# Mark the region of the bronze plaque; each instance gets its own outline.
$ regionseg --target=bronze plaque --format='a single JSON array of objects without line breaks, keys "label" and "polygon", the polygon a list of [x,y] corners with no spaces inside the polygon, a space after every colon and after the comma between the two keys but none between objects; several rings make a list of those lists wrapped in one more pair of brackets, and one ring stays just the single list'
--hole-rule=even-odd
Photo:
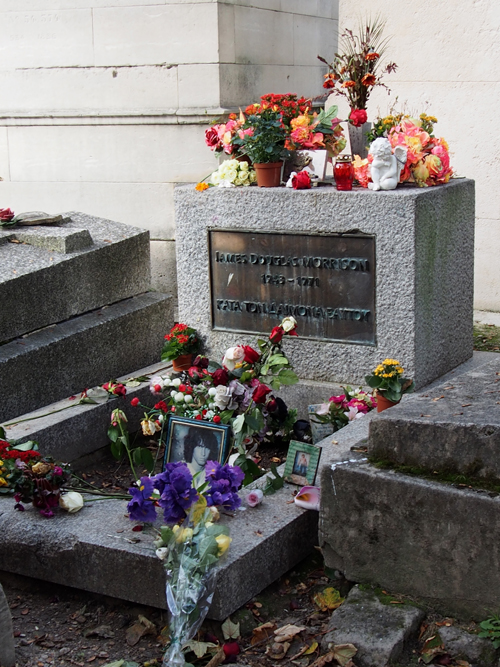
[{"label": "bronze plaque", "polygon": [[308,235],[215,230],[209,232],[210,271],[213,329],[218,330],[268,334],[285,316],[293,316],[298,322],[298,335],[308,338],[362,344],[375,344],[375,237],[354,234]]}]

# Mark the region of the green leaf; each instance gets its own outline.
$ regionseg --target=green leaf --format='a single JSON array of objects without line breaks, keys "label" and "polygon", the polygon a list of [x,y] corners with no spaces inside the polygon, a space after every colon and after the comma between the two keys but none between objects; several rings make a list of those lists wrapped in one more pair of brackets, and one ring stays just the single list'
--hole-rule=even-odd
[{"label": "green leaf", "polygon": [[233,414],[234,411],[230,410],[223,410],[219,415],[223,424],[228,424],[232,418]]},{"label": "green leaf", "polygon": [[108,429],[107,433],[108,437],[113,443],[116,442],[120,434],[120,432],[119,428],[114,426],[110,426]]},{"label": "green leaf", "polygon": [[264,426],[264,420],[261,412],[256,408],[252,413],[248,413],[244,415],[244,419],[250,428],[255,432],[260,432]]},{"label": "green leaf", "polygon": [[232,427],[233,433],[237,434],[240,433],[242,429],[245,422],[245,415],[241,414],[236,417],[232,422]]},{"label": "green leaf", "polygon": [[123,452],[123,446],[121,442],[117,441],[116,442],[112,442],[110,448],[111,448],[111,452],[113,457],[118,460],[122,458]]},{"label": "green leaf", "polygon": [[266,485],[263,490],[264,495],[271,495],[284,486],[284,479],[280,475],[277,470],[276,464],[272,463],[271,466],[271,471],[274,476],[274,480],[272,477],[268,476],[266,480]]},{"label": "green leaf", "polygon": [[298,377],[294,371],[288,368],[284,368],[278,373],[278,378],[283,385],[293,385],[299,381]]},{"label": "green leaf", "polygon": [[275,354],[270,357],[270,358],[268,362],[269,366],[280,365],[288,365],[289,363],[288,359],[285,356],[281,354]]},{"label": "green leaf", "polygon": [[382,382],[382,378],[381,378],[377,376],[370,376],[366,375],[365,378],[366,383],[372,388],[378,388],[381,386]]},{"label": "green leaf", "polygon": [[[109,395],[107,391],[101,387],[96,387],[88,390],[86,398],[92,401],[97,404],[102,404],[107,402],[109,398]],[[81,399],[81,402],[90,402],[85,399]]]},{"label": "green leaf", "polygon": [[0,437],[1,439],[5,439],[6,437],[5,431],[3,427],[1,425],[0,427]]},{"label": "green leaf", "polygon": [[235,461],[235,465],[239,466],[245,475],[243,482],[243,486],[246,486],[262,476],[264,473],[255,462],[251,459],[241,454]]},{"label": "green leaf", "polygon": [[38,446],[37,442],[33,441],[28,441],[14,446],[12,446],[12,449],[25,452],[28,451],[36,451],[38,450]]},{"label": "green leaf", "polygon": [[266,349],[268,342],[264,340],[260,339],[258,339],[257,342],[259,348],[262,352],[265,348]]},{"label": "green leaf", "polygon": [[135,464],[141,464],[142,462],[142,448],[138,448],[133,450],[132,455]]},{"label": "green leaf", "polygon": [[147,448],[141,448],[141,457],[142,463],[148,472],[153,472],[154,468],[154,460],[150,450]]}]

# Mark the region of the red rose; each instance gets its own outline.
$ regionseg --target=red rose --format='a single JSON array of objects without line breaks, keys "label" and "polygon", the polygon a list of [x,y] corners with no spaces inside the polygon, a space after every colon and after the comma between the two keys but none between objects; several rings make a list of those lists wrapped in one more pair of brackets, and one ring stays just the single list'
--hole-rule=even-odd
[{"label": "red rose", "polygon": [[178,388],[180,392],[185,392],[186,390],[186,385],[182,384],[180,384]]},{"label": "red rose", "polygon": [[138,397],[134,397],[130,402],[131,405],[135,407],[138,405],[139,405],[140,401]]},{"label": "red rose", "polygon": [[215,415],[213,418],[213,422],[216,423],[220,423],[221,421],[221,417],[219,415]]},{"label": "red rose", "polygon": [[259,384],[255,389],[252,396],[254,402],[258,404],[260,403],[264,403],[268,394],[272,391],[270,388],[263,384]]},{"label": "red rose", "polygon": [[277,344],[280,342],[283,336],[284,332],[281,326],[277,326],[275,327],[274,327],[269,337],[272,343]]},{"label": "red rose", "polygon": [[212,149],[212,150],[216,148],[220,142],[218,134],[214,127],[212,127],[205,130],[205,139],[206,145]]},{"label": "red rose", "polygon": [[367,114],[366,110],[362,109],[353,109],[350,114],[349,119],[355,127],[359,127],[363,125],[367,120]]},{"label": "red rose", "polygon": [[168,407],[165,401],[161,401],[156,404],[155,404],[154,408],[161,411],[166,412],[168,409]]},{"label": "red rose", "polygon": [[5,208],[7,209],[0,209],[0,221],[11,221],[15,216],[14,212],[12,212],[10,208]]},{"label": "red rose", "polygon": [[229,377],[227,371],[224,369],[217,369],[211,376],[215,387],[219,386],[220,385],[227,385],[227,384]]},{"label": "red rose", "polygon": [[195,419],[198,420],[202,420],[202,416],[199,414],[195,416]]},{"label": "red rose", "polygon": [[292,177],[292,186],[294,190],[301,189],[311,189],[311,181],[309,173],[307,171],[303,170]]},{"label": "red rose", "polygon": [[250,346],[244,344],[243,348],[245,352],[244,361],[251,364],[255,363],[260,357],[260,353],[255,350]]}]

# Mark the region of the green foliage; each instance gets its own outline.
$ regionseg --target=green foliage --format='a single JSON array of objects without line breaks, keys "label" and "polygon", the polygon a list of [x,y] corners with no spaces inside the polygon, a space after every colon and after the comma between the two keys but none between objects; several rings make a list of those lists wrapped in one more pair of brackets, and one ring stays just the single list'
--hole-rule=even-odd
[{"label": "green foliage", "polygon": [[264,495],[271,495],[284,486],[284,480],[282,476],[278,473],[276,464],[272,463],[271,466],[271,472],[274,478],[269,475],[266,480],[266,485],[263,490]]},{"label": "green foliage", "polygon": [[485,620],[480,623],[481,631],[479,634],[479,637],[486,638],[491,640],[495,649],[500,648],[500,618],[497,614]]},{"label": "green foliage", "polygon": [[251,458],[247,458],[246,456],[241,454],[236,460],[234,465],[239,466],[245,475],[243,482],[243,486],[246,486],[263,475],[263,471],[259,467]]},{"label": "green foliage", "polygon": [[189,354],[198,354],[201,348],[201,342],[196,330],[184,324],[176,324],[170,331],[165,338],[165,343],[162,350],[161,357],[162,361],[170,361],[182,355]]},{"label": "green foliage", "polygon": [[478,351],[500,352],[500,327],[492,325],[475,323],[473,332],[474,336],[474,349]]},{"label": "green foliage", "polygon": [[245,135],[244,142],[244,148],[245,152],[255,164],[278,162],[286,156],[287,152],[284,147],[287,136],[287,130],[282,121],[279,113],[267,110],[255,115],[249,116],[243,128],[244,129],[253,128],[253,135]]}]

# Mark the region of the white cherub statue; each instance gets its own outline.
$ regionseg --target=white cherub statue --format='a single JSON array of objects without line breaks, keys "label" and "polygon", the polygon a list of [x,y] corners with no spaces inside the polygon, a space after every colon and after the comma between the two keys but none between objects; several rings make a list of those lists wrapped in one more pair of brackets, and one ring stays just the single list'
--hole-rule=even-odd
[{"label": "white cherub statue", "polygon": [[368,183],[368,188],[374,190],[391,190],[396,188],[400,178],[400,174],[406,163],[407,157],[407,150],[401,146],[396,146],[393,154],[391,145],[388,139],[381,137],[375,140],[370,146],[369,153],[373,156],[373,160],[370,166],[370,172],[372,183]]}]

